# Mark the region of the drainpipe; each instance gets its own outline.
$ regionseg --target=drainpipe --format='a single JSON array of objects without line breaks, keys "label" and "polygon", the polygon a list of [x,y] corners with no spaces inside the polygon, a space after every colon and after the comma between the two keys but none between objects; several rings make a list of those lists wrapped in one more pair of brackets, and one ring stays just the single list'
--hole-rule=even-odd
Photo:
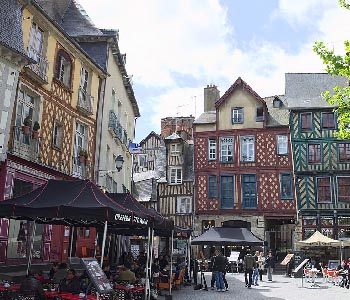
[{"label": "drainpipe", "polygon": [[24,9],[31,4],[31,0],[27,0],[27,1],[21,8],[22,13]]}]

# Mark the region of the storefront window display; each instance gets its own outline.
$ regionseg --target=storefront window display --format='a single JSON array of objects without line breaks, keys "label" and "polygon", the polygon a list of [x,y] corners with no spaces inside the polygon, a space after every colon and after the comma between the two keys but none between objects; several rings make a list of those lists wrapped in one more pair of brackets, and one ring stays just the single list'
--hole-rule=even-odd
[{"label": "storefront window display", "polygon": [[315,217],[303,217],[303,225],[306,226],[317,226],[317,218]]},{"label": "storefront window display", "polygon": [[350,238],[350,228],[340,228],[338,231],[338,236],[339,240],[341,238]]},{"label": "storefront window display", "polygon": [[333,226],[333,217],[321,217],[321,226]]}]

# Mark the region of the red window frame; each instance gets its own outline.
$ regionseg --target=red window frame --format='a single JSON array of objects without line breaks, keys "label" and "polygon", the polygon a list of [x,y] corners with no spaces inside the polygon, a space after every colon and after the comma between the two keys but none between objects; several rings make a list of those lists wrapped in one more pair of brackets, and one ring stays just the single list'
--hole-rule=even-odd
[{"label": "red window frame", "polygon": [[301,116],[301,131],[311,131],[312,129],[312,113],[302,113]]},{"label": "red window frame", "polygon": [[317,199],[318,203],[332,202],[331,201],[331,193],[330,178],[328,177],[324,177],[322,178],[317,178]]},{"label": "red window frame", "polygon": [[308,147],[308,162],[311,163],[321,163],[321,144],[309,144]]},{"label": "red window frame", "polygon": [[338,201],[341,202],[350,202],[350,187],[349,189],[350,183],[350,177],[338,177],[337,179],[338,197]]},{"label": "red window frame", "polygon": [[326,113],[322,113],[321,116],[322,120],[321,121],[321,125],[323,129],[335,129],[335,116],[333,112],[324,112]]},{"label": "red window frame", "polygon": [[350,143],[339,143],[338,146],[338,154],[339,162],[350,162]]}]

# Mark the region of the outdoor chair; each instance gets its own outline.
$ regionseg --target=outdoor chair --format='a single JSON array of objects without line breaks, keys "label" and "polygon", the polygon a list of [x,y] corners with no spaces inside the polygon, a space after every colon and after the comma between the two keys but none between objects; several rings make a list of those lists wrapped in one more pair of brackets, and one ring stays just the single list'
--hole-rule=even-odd
[{"label": "outdoor chair", "polygon": [[331,282],[335,285],[339,285],[339,272],[335,270],[328,270],[328,281]]},{"label": "outdoor chair", "polygon": [[328,269],[326,268],[320,268],[322,269],[323,281],[326,282],[328,281]]},{"label": "outdoor chair", "polygon": [[311,282],[312,278],[310,271],[310,269],[305,268],[304,271],[304,278],[305,278],[307,282]]},{"label": "outdoor chair", "polygon": [[177,278],[175,281],[175,287],[179,289],[180,289],[183,284],[184,281],[185,269],[181,269],[179,272],[178,280]]},{"label": "outdoor chair", "polygon": [[167,279],[169,280],[166,282],[159,282],[158,285],[158,289],[170,289],[170,283],[172,287],[174,287],[175,281],[175,273],[173,273],[171,277],[171,280]]}]

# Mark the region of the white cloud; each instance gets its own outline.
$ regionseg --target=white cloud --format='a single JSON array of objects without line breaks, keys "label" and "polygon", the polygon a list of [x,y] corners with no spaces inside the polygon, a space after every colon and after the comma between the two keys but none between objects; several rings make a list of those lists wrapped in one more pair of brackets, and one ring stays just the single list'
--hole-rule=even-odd
[{"label": "white cloud", "polygon": [[[127,53],[127,72],[134,75],[133,81],[144,89],[149,87],[153,92],[152,96],[147,98],[135,91],[141,110],[142,117],[138,122],[139,127],[143,119],[152,122],[151,130],[159,131],[161,117],[195,114],[193,96],[197,99],[197,115],[203,110],[203,88],[210,83],[217,84],[222,95],[240,75],[261,97],[284,93],[284,73],[289,72],[325,72],[322,63],[312,49],[315,40],[325,41],[329,47],[342,48],[343,40],[349,38],[346,34],[350,24],[350,12],[340,8],[335,0],[280,0],[278,7],[270,16],[289,24],[300,31],[312,31],[305,44],[300,47],[297,53],[290,54],[282,45],[258,38],[253,39],[243,51],[232,34],[237,30],[227,19],[227,8],[221,6],[218,0],[167,1],[159,0],[104,0],[97,5],[95,0],[79,0],[95,24],[102,28],[115,28],[120,30],[120,50]],[[193,83],[182,84],[174,78],[173,73],[193,78]],[[142,114],[147,111],[147,115]]]}]

